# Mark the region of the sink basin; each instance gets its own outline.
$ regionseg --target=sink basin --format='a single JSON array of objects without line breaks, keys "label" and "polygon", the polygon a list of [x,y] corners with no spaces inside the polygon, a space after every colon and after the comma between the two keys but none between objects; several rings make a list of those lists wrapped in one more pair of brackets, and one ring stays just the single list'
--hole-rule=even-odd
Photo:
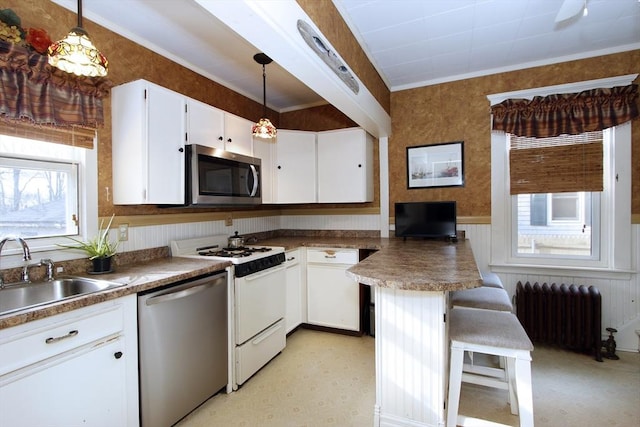
[{"label": "sink basin", "polygon": [[64,277],[47,282],[43,282],[15,285],[10,285],[6,288],[0,289],[0,315],[36,306],[59,301],[69,298],[101,291],[121,286],[123,286],[123,283],[79,277]]}]

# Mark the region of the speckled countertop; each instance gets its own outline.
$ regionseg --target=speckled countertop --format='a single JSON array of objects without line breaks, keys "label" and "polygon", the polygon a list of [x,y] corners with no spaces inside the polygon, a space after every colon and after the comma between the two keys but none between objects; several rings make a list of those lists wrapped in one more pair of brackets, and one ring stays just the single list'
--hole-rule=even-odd
[{"label": "speckled countertop", "polygon": [[186,258],[176,258],[166,257],[147,262],[142,262],[130,265],[118,267],[115,272],[96,276],[89,276],[92,278],[120,282],[123,286],[82,296],[66,299],[58,302],[34,307],[0,316],[0,329],[6,328],[98,303],[131,294],[141,292],[205,274],[223,270],[232,263]]},{"label": "speckled countertop", "polygon": [[[481,278],[468,240],[452,243],[439,241],[407,240],[387,238],[346,236],[316,236],[274,237],[259,241],[258,245],[281,246],[288,250],[304,247],[318,247],[368,249],[374,251],[369,257],[347,270],[347,274],[359,282],[370,285],[397,289],[425,291],[444,291],[471,288],[481,286]],[[137,293],[223,269],[231,263],[187,258],[162,257],[149,261],[120,266],[113,273],[90,277],[122,283],[124,286],[27,309],[0,316],[0,329],[6,328],[131,294]]]},{"label": "speckled countertop", "polygon": [[260,244],[275,246],[283,246],[287,250],[302,246],[313,247],[352,248],[377,250],[373,254],[347,270],[348,275],[361,283],[376,286],[406,290],[429,291],[447,291],[465,289],[481,286],[481,277],[468,240],[464,240],[453,243],[439,241],[390,238],[344,237],[314,237],[281,237],[261,241]]}]

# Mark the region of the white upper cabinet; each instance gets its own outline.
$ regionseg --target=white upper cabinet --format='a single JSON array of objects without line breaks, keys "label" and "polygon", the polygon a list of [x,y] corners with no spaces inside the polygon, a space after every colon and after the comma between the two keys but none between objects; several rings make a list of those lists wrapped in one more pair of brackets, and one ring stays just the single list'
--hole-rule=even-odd
[{"label": "white upper cabinet", "polygon": [[187,144],[201,145],[213,148],[225,149],[224,136],[225,115],[224,111],[193,99],[187,98]]},{"label": "white upper cabinet", "polygon": [[184,157],[185,131],[185,97],[179,94],[144,80],[139,80],[112,88],[112,126],[113,204],[184,204],[185,161]]},{"label": "white upper cabinet", "polygon": [[316,132],[285,130],[278,130],[277,139],[275,143],[274,173],[275,203],[283,204],[292,203],[313,203],[317,202],[316,191]]},{"label": "white upper cabinet", "polygon": [[252,135],[251,130],[253,123],[247,119],[228,113],[224,113],[224,136],[225,150],[248,156],[253,156],[252,139]]},{"label": "white upper cabinet", "polygon": [[252,156],[253,152],[251,130],[252,122],[241,117],[228,113],[209,105],[193,99],[187,98],[187,104],[188,144],[194,144],[201,145],[233,152],[249,156]]},{"label": "white upper cabinet", "polygon": [[319,132],[317,138],[318,196],[318,203],[371,202],[374,196],[373,175],[373,137],[360,128],[350,128],[323,132]]},{"label": "white upper cabinet", "polygon": [[253,157],[261,159],[261,188],[262,204],[270,204],[275,203],[275,191],[274,187],[275,183],[274,174],[275,167],[274,162],[276,146],[276,141],[271,139],[253,138]]}]

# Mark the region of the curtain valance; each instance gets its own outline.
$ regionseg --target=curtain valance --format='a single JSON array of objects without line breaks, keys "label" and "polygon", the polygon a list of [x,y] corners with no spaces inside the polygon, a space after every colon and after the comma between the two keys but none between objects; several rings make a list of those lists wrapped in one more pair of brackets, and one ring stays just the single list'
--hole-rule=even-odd
[{"label": "curtain valance", "polygon": [[525,99],[508,99],[491,107],[491,111],[493,118],[493,130],[497,130],[520,136],[543,138],[558,136],[564,134],[578,134],[601,130],[621,124],[638,117],[639,113],[638,102],[638,87],[635,83],[627,86],[594,89],[572,94],[556,94],[543,97],[535,97],[531,100]]},{"label": "curtain valance", "polygon": [[81,77],[69,74],[50,66],[45,55],[41,55],[21,46],[0,40],[0,117],[6,121],[30,122],[39,125],[71,129],[75,127],[96,128],[104,124],[102,98],[108,95],[112,84],[108,79]]}]

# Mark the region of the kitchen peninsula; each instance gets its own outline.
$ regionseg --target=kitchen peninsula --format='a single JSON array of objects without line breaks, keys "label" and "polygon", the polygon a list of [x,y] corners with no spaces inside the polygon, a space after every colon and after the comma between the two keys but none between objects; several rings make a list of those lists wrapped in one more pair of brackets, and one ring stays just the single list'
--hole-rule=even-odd
[{"label": "kitchen peninsula", "polygon": [[446,317],[449,291],[481,286],[481,278],[468,240],[454,243],[438,241],[389,239],[383,250],[378,251],[348,270],[347,274],[359,282],[372,286],[375,294],[376,400],[374,411],[374,426],[443,426],[445,421],[444,405],[446,396],[448,353],[448,339]]}]

